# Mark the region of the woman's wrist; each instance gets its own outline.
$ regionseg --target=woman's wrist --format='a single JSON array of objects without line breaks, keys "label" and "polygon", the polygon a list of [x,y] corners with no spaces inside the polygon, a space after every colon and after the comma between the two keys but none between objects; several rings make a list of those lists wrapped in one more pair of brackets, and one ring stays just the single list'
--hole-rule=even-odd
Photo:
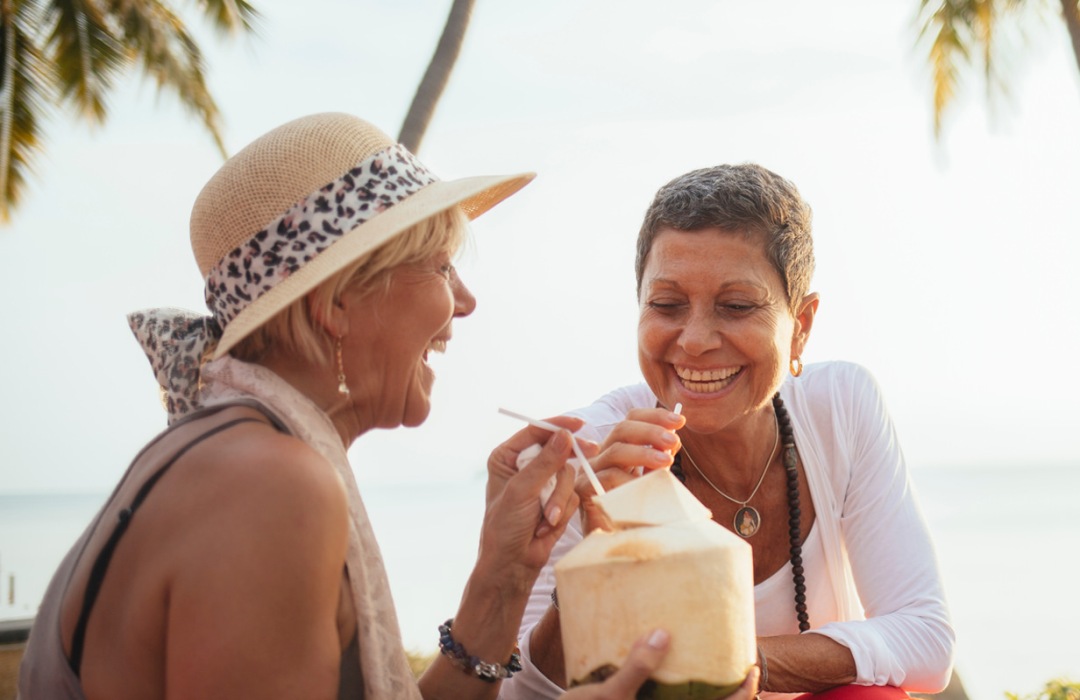
[{"label": "woman's wrist", "polygon": [[470,653],[486,660],[508,658],[516,643],[519,626],[527,603],[532,583],[525,582],[516,576],[500,577],[478,565],[467,583],[453,624],[454,638],[468,648]]},{"label": "woman's wrist", "polygon": [[507,662],[485,660],[471,654],[462,643],[454,639],[452,632],[453,619],[451,618],[439,626],[439,643],[440,653],[447,658],[454,665],[467,674],[472,675],[487,683],[493,683],[499,680],[510,677],[515,673],[522,670],[519,651],[516,644]]},{"label": "woman's wrist", "polygon": [[502,562],[486,561],[482,554],[467,582],[467,587],[472,588],[476,595],[498,596],[506,600],[521,601],[523,608],[541,571],[514,562]]}]

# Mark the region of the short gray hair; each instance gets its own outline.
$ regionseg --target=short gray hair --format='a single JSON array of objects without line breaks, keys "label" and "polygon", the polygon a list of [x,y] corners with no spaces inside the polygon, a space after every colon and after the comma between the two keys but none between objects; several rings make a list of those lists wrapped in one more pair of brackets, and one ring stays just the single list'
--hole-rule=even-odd
[{"label": "short gray hair", "polygon": [[657,234],[664,227],[686,232],[715,228],[763,238],[767,255],[783,280],[792,312],[808,292],[814,269],[814,258],[811,231],[812,211],[792,183],[757,164],[719,165],[693,171],[677,177],[659,189],[645,215],[637,242],[636,270],[637,292],[640,297],[644,269]]}]

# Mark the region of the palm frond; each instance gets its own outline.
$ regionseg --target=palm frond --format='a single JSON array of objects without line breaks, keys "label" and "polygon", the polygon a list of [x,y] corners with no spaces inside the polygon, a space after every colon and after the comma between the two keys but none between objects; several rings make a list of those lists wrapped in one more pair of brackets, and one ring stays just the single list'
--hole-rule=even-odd
[{"label": "palm frond", "polygon": [[989,100],[995,77],[994,68],[996,64],[993,56],[995,25],[997,14],[994,3],[988,0],[979,0],[974,3],[971,21],[972,30],[976,43],[982,50],[982,58],[987,89],[987,96]]},{"label": "palm frond", "polygon": [[204,60],[200,49],[178,16],[161,2],[151,0],[140,2],[127,2],[122,4],[122,13],[116,17],[120,24],[121,38],[130,55],[156,83],[159,90],[170,90],[178,96],[183,106],[201,119],[223,156],[227,155],[221,133],[221,114],[206,85]]},{"label": "palm frond", "polygon": [[38,8],[22,7],[18,16],[7,12],[3,13],[0,35],[0,56],[4,62],[0,69],[0,222],[9,223],[13,209],[20,201],[35,153],[41,149],[41,123],[48,113],[53,97],[54,76],[41,49],[35,42],[35,35],[26,29],[37,26],[29,22],[39,19],[40,15],[26,16]]},{"label": "palm frond", "polygon": [[956,96],[962,64],[970,63],[972,38],[971,25],[971,6],[976,3],[945,0],[938,2],[923,0],[921,10],[923,17],[919,38],[930,38],[929,54],[933,92],[933,112],[935,137],[940,137],[944,115]]},{"label": "palm frond", "polygon": [[130,62],[120,41],[108,25],[107,19],[95,3],[82,0],[52,0],[46,20],[51,28],[47,44],[49,57],[55,66],[63,99],[73,104],[81,115],[99,123],[103,122],[107,114],[106,95],[113,87],[117,74]]},{"label": "palm frond", "polygon": [[1032,2],[1027,0],[984,0],[985,8],[981,8],[976,26],[982,50],[983,71],[986,84],[986,101],[992,108],[996,94],[1008,98],[1010,93],[1009,82],[1010,64],[1020,53],[1010,40],[1022,32],[1021,16],[1025,10],[1035,10],[1034,5],[1041,1]]},{"label": "palm frond", "polygon": [[254,6],[245,0],[199,0],[198,4],[206,15],[220,32],[228,34],[234,34],[242,32],[255,32],[260,17]]},{"label": "palm frond", "polygon": [[1022,24],[1023,15],[1046,10],[1047,0],[922,0],[920,11],[921,25],[919,39],[925,40],[931,37],[929,55],[932,76],[935,136],[940,138],[943,117],[957,95],[961,74],[978,62],[985,81],[987,103],[993,108],[996,95],[1009,97],[1009,58],[1019,52],[1011,51],[1008,40]]}]

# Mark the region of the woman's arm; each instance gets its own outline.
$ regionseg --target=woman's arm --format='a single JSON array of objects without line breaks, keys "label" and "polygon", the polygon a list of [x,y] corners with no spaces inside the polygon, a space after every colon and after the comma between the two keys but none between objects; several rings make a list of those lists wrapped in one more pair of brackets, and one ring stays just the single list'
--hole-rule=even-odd
[{"label": "woman's arm", "polygon": [[761,690],[773,692],[819,692],[830,688],[855,682],[856,678],[855,662],[849,649],[833,640],[819,634],[801,634],[758,638],[759,657],[758,663],[762,671]]},{"label": "woman's arm", "polygon": [[[875,381],[865,370],[854,365],[839,364],[830,379],[830,396],[818,405],[832,413],[826,424],[834,433],[835,446],[828,458],[851,460],[847,483],[832,484],[842,500],[840,527],[866,621],[827,623],[800,637],[826,637],[849,651],[854,663],[857,683],[899,686],[909,690],[936,692],[948,684],[955,638],[949,619],[930,533],[918,509],[897,435]],[[794,666],[784,658],[792,650],[775,649],[769,659],[770,669],[767,687],[774,690],[772,664]]]},{"label": "woman's arm", "polygon": [[[573,470],[565,464],[571,455],[571,437],[565,430],[552,434],[532,427],[520,432],[493,452],[489,465],[489,503],[483,526],[478,561],[468,582],[452,627],[452,636],[469,654],[489,663],[506,664],[514,650],[518,629],[530,591],[536,578],[577,507],[577,497],[573,489]],[[444,655],[439,655],[419,682],[425,700],[440,698],[459,700],[495,698],[499,685],[485,682],[465,672]],[[539,456],[519,472],[516,467],[516,455],[530,445],[543,440],[547,441]],[[558,474],[558,483],[542,514],[538,495],[551,476]],[[562,418],[552,420],[573,430],[580,426],[580,420]]]}]

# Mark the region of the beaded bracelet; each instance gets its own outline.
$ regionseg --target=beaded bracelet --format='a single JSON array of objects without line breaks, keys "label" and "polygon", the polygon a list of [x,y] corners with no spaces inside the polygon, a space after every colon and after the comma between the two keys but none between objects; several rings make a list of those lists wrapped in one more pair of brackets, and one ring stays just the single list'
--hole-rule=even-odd
[{"label": "beaded bracelet", "polygon": [[496,663],[485,662],[474,656],[469,655],[461,644],[453,639],[451,632],[453,617],[438,627],[440,635],[439,644],[440,651],[451,662],[467,674],[474,675],[481,680],[490,683],[509,677],[515,673],[522,670],[519,653],[516,645],[507,664],[503,665]]}]

